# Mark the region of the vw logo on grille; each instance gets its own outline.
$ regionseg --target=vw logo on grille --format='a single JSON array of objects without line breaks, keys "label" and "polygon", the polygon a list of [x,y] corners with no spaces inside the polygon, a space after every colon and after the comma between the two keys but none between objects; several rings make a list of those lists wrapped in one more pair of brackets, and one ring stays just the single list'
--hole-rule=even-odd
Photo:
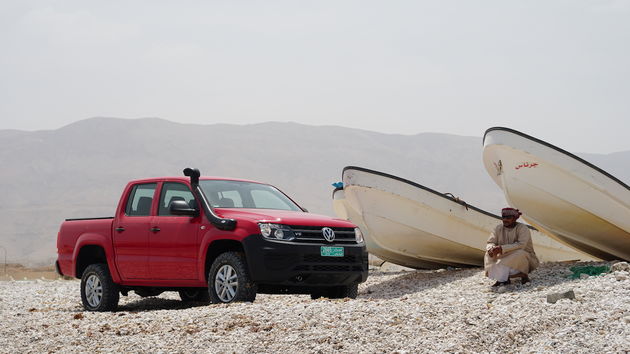
[{"label": "vw logo on grille", "polygon": [[328,227],[324,227],[322,230],[322,233],[327,242],[333,242],[335,238],[335,235],[334,230]]}]

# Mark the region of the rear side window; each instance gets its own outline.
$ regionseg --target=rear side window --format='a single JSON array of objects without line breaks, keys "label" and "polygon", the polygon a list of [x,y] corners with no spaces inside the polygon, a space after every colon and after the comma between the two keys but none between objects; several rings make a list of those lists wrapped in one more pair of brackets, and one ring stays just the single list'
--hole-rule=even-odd
[{"label": "rear side window", "polygon": [[160,200],[159,206],[158,215],[163,216],[171,216],[169,209],[171,202],[178,200],[182,200],[186,202],[191,208],[197,208],[197,205],[193,195],[189,188],[185,184],[179,183],[167,182],[163,184]]},{"label": "rear side window", "polygon": [[129,216],[149,216],[151,212],[151,207],[153,200],[154,193],[156,188],[157,183],[148,183],[146,184],[139,184],[134,186],[127,201],[126,209],[125,210],[125,214]]}]

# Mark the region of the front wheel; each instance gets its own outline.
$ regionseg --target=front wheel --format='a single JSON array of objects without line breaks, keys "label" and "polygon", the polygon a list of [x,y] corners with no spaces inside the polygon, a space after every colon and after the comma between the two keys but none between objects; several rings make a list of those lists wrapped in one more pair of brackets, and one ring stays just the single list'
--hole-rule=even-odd
[{"label": "front wheel", "polygon": [[208,275],[208,292],[212,303],[251,302],[255,300],[257,289],[256,284],[251,280],[248,272],[244,254],[239,252],[225,252],[217,257],[210,268]]},{"label": "front wheel", "polygon": [[321,297],[326,297],[331,299],[335,299],[348,298],[355,299],[358,295],[358,283],[354,283],[346,286],[339,286],[322,288],[318,288],[314,289],[311,293],[311,299],[317,299]]},{"label": "front wheel", "polygon": [[106,264],[93,264],[88,266],[82,274],[81,285],[81,298],[84,309],[88,311],[96,311],[100,312],[107,311],[113,311],[117,308],[119,299],[119,290],[118,285],[113,282],[108,268]]},{"label": "front wheel", "polygon": [[340,286],[334,287],[329,290],[329,298],[333,299],[348,298],[355,299],[358,295],[358,283],[354,283],[346,286]]}]

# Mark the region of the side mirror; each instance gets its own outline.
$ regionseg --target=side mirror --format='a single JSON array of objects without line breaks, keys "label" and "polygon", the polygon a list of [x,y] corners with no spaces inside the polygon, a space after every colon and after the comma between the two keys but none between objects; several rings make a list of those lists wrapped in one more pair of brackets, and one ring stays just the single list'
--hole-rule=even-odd
[{"label": "side mirror", "polygon": [[199,215],[199,211],[195,208],[191,208],[189,204],[185,201],[181,200],[176,200],[171,202],[169,206],[169,210],[172,215],[178,215],[197,216]]}]

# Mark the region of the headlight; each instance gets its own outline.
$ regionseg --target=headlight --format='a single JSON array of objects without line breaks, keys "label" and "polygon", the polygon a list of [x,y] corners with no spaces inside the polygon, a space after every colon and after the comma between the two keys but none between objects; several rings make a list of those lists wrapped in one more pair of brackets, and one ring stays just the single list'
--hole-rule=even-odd
[{"label": "headlight", "polygon": [[364,241],[364,239],[361,231],[358,227],[354,229],[355,233],[355,239],[357,243],[363,243]]},{"label": "headlight", "polygon": [[291,228],[286,225],[266,223],[259,223],[259,226],[262,236],[269,239],[285,240],[288,241],[295,239],[295,235]]},{"label": "headlight", "polygon": [[259,225],[261,233],[264,237],[269,237],[271,234],[272,233],[271,224],[265,223],[260,223]]}]

